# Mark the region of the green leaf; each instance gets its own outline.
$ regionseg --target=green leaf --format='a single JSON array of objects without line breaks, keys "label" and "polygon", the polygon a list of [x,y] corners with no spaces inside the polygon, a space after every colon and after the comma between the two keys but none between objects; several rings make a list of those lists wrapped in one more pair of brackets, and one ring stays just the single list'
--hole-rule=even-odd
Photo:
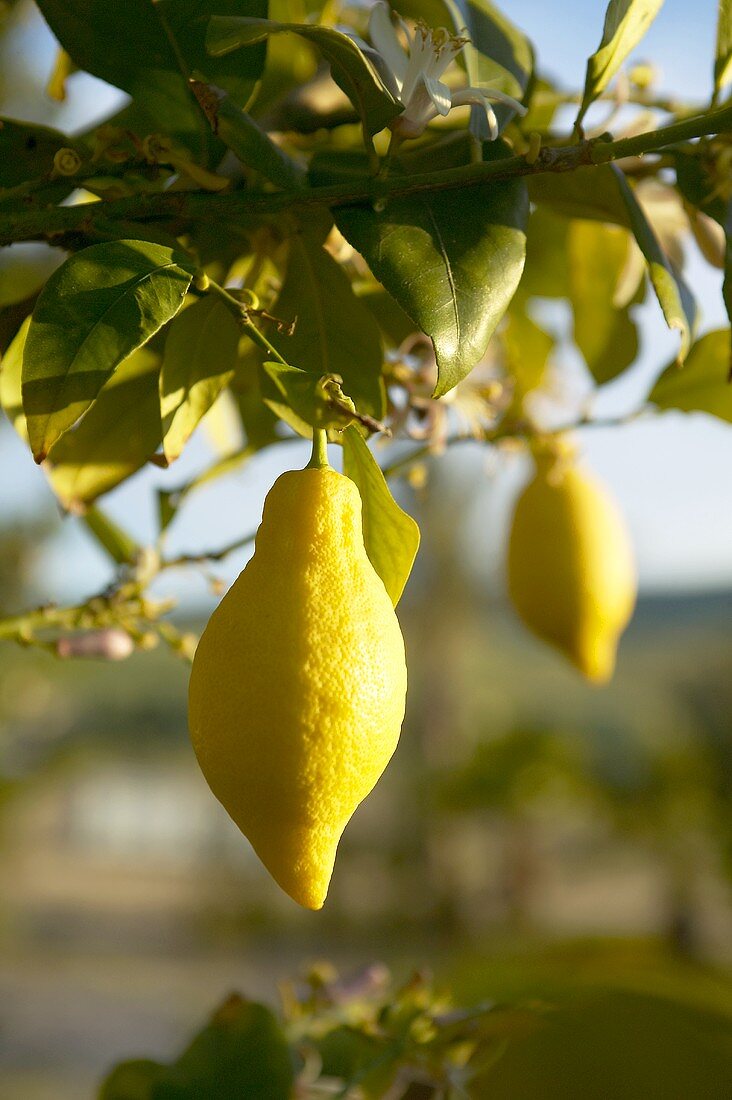
[{"label": "green leaf", "polygon": [[397,347],[406,339],[415,332],[415,324],[393,298],[379,284],[370,282],[364,285],[354,287],[359,298],[371,312],[387,342],[392,347]]},{"label": "green leaf", "polygon": [[525,267],[516,296],[522,300],[529,297],[563,298],[569,296],[569,276],[567,258],[567,241],[570,222],[567,218],[554,213],[552,208],[538,205],[532,212],[528,223]]},{"label": "green leaf", "polygon": [[109,517],[97,507],[89,507],[82,518],[86,526],[100,544],[117,564],[133,564],[139,554],[140,548],[133,538]]},{"label": "green leaf", "polygon": [[636,240],[647,261],[649,276],[668,326],[679,331],[681,339],[678,360],[684,362],[696,323],[696,305],[681,276],[676,273],[663,251],[654,231],[650,224],[622,170],[616,165],[611,165],[617,180],[619,190],[628,211],[632,230]]},{"label": "green leaf", "polygon": [[385,410],[385,394],[382,376],[383,355],[379,329],[371,313],[354,292],[347,276],[339,264],[321,245],[322,231],[317,229],[297,233],[291,240],[287,270],[279,296],[273,310],[277,317],[289,324],[294,322],[293,334],[273,333],[270,340],[286,361],[316,375],[335,374],[342,378],[344,390],[354,402],[359,412],[380,419]]},{"label": "green leaf", "polygon": [[66,509],[78,511],[127,479],[149,460],[160,444],[162,436],[158,388],[159,357],[146,348],[142,348],[125,360],[103,388],[92,408],[76,428],[66,433],[52,448],[45,465],[52,487]]},{"label": "green leaf", "polygon": [[357,110],[367,132],[373,134],[384,128],[391,119],[401,113],[402,108],[385,86],[372,63],[348,36],[332,28],[320,25],[302,24],[244,17],[215,17],[210,22],[206,41],[209,52],[218,58],[240,48],[265,41],[269,36],[287,32],[296,34],[313,43],[330,65],[333,77]]},{"label": "green leaf", "polygon": [[717,29],[714,73],[715,95],[719,95],[726,85],[732,81],[732,0],[719,0],[718,21]]},{"label": "green leaf", "polygon": [[256,171],[272,182],[283,188],[293,188],[301,184],[303,174],[289,156],[275,144],[253,118],[236,106],[227,96],[217,98],[214,110],[216,133],[242,164]]},{"label": "green leaf", "polygon": [[664,0],[610,0],[607,8],[602,38],[597,51],[588,60],[583,97],[575,125],[579,127],[591,103],[602,93],[627,57],[642,39],[661,7]]},{"label": "green leaf", "polygon": [[340,430],[350,422],[355,414],[355,407],[350,397],[344,394],[340,385],[333,376],[322,376],[276,361],[263,363],[265,375],[273,385],[264,389],[264,402],[281,419],[306,438],[312,438],[312,428],[329,428]]},{"label": "green leaf", "polygon": [[522,309],[512,307],[508,314],[506,326],[502,333],[505,357],[505,366],[511,386],[511,403],[505,415],[508,420],[525,415],[525,399],[545,382],[549,358],[554,346],[554,339],[539,326]]},{"label": "green leaf", "polygon": [[243,1100],[247,1097],[258,1100],[285,1100],[290,1097],[294,1078],[293,1068],[288,1044],[274,1016],[265,1006],[233,997],[220,1008],[211,1024],[200,1032],[180,1058],[168,1069],[160,1082],[155,1085],[152,1100],[201,1100],[205,1097],[217,1100]]},{"label": "green leaf", "polygon": [[121,1063],[113,1069],[103,1083],[99,1095],[99,1100],[153,1100],[155,1083],[161,1080],[166,1070],[165,1065],[146,1059],[141,1059]]},{"label": "green leaf", "polygon": [[[724,267],[723,296],[728,316],[732,323],[732,198],[727,203],[727,210],[725,222],[725,254]],[[732,372],[732,361],[730,365]]]},{"label": "green leaf", "polygon": [[[129,0],[122,3],[110,3],[105,0],[40,0],[39,6],[56,37],[78,67],[128,92],[151,119],[151,129],[161,129],[203,152],[212,144],[212,133],[189,85],[188,76],[199,76],[223,88],[240,104],[246,104],[265,63],[264,49],[253,50],[246,58],[214,60],[205,52],[205,34],[208,17],[213,14],[226,15],[242,10],[240,0]],[[266,14],[266,0],[247,0],[247,9],[257,16]]]},{"label": "green leaf", "polygon": [[178,457],[193,431],[234,375],[240,332],[236,319],[223,303],[212,295],[207,295],[184,310],[174,319],[167,333],[160,377],[160,391],[164,454],[170,464]]},{"label": "green leaf", "polygon": [[[13,188],[28,180],[35,179],[48,175],[52,171],[55,154],[62,148],[76,148],[77,144],[73,139],[54,129],[1,117],[0,122],[0,188]],[[0,189],[0,202],[3,197]]]},{"label": "green leaf", "polygon": [[724,227],[727,213],[727,205],[718,190],[719,180],[710,173],[702,150],[697,147],[692,153],[684,150],[674,151],[673,156],[676,164],[677,186],[682,195],[688,202],[697,207]]},{"label": "green leaf", "polygon": [[29,316],[23,323],[6,350],[0,362],[0,405],[14,429],[24,442],[28,443],[28,433],[22,401],[22,369],[25,344],[31,321]]},{"label": "green leaf", "polygon": [[378,279],[419,328],[429,335],[434,345],[438,369],[435,397],[445,394],[467,376],[482,356],[518,285],[524,265],[528,203],[523,180],[491,183],[463,191],[451,190],[390,200],[382,212],[366,207],[341,207],[335,212],[337,223],[344,236],[363,256]]},{"label": "green leaf", "polygon": [[601,384],[614,379],[635,361],[638,351],[638,339],[636,327],[631,319],[627,308],[619,309],[614,303],[614,296],[627,261],[631,240],[625,229],[596,222],[576,220],[570,224],[568,235],[568,271],[571,303],[574,315],[574,339],[595,381]]},{"label": "green leaf", "polygon": [[650,392],[648,400],[661,409],[676,409],[686,412],[702,412],[732,423],[732,386],[729,381],[731,340],[729,327],[709,332],[693,344],[682,370],[675,361],[668,365]]},{"label": "green leaf", "polygon": [[629,228],[631,224],[627,208],[618,191],[618,186],[610,166],[599,165],[595,167],[581,167],[571,172],[559,173],[543,173],[530,178],[527,183],[531,202],[546,207],[567,217],[613,223]]},{"label": "green leaf", "polygon": [[180,310],[196,267],[186,255],[162,246],[134,240],[98,244],[73,255],[51,277],[37,301],[26,343],[23,370],[23,399],[32,450],[37,461],[42,461],[58,438],[88,409],[117,365],[145,342]]},{"label": "green leaf", "polygon": [[344,473],[357,484],[362,500],[362,520],[365,548],[370,561],[383,582],[395,607],[398,603],[411,571],[419,547],[420,535],[416,522],[400,508],[392,496],[380,467],[359,431],[353,425],[343,432]]}]

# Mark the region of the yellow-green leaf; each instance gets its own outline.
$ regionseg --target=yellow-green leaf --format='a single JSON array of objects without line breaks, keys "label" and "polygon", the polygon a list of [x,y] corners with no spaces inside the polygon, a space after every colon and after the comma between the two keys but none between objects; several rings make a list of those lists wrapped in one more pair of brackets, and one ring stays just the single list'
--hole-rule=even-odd
[{"label": "yellow-green leaf", "polygon": [[25,346],[23,369],[23,400],[31,446],[37,462],[47,455],[56,441],[86,412],[116,367],[177,313],[182,304],[196,267],[185,253],[135,239],[94,245],[71,256],[50,278],[36,304]]},{"label": "yellow-green leaf", "polygon": [[78,426],[65,434],[52,449],[45,465],[52,486],[64,507],[73,510],[81,509],[128,478],[147,462],[161,443],[162,433],[158,387],[159,357],[146,348],[142,348],[125,360],[104,387],[94,405]]},{"label": "yellow-green leaf", "polygon": [[392,496],[382,472],[367,444],[357,429],[351,426],[343,433],[344,471],[358,486],[362,501],[362,521],[365,546],[368,557],[396,607],[408,579],[418,550],[420,538],[419,529],[415,521],[401,509]]},{"label": "yellow-green leaf", "polygon": [[567,241],[569,286],[574,318],[574,339],[595,381],[604,383],[614,378],[634,362],[638,351],[637,331],[626,307],[619,310],[614,303],[614,296],[627,261],[631,240],[627,231],[619,227],[590,221],[576,220],[570,224]]},{"label": "yellow-green leaf", "polygon": [[693,335],[697,316],[696,304],[681,275],[674,270],[624,173],[616,164],[610,166],[615,175],[621,196],[627,207],[633,234],[647,262],[650,280],[669,328],[677,329],[680,335],[679,363],[684,361]]},{"label": "yellow-green leaf", "polygon": [[610,0],[607,8],[601,44],[588,60],[584,92],[576,123],[579,127],[588,108],[607,86],[626,58],[642,38],[662,6],[663,0]]},{"label": "yellow-green leaf", "polygon": [[674,361],[662,373],[649,395],[649,401],[662,409],[675,409],[687,412],[702,412],[732,423],[732,386],[729,381],[730,365],[730,328],[724,328],[707,333],[692,346],[683,369]]},{"label": "yellow-green leaf", "polygon": [[31,320],[29,316],[22,324],[0,361],[0,405],[17,433],[24,442],[28,442],[28,432],[22,402],[22,371],[24,348]]},{"label": "yellow-green leaf", "polygon": [[183,310],[174,320],[167,334],[160,378],[161,413],[163,425],[163,450],[169,463],[177,458],[194,430],[233,376],[240,335],[239,327],[233,315],[222,302],[209,295]]},{"label": "yellow-green leaf", "polygon": [[732,80],[732,0],[719,0],[719,6],[714,70],[715,92],[717,96]]}]

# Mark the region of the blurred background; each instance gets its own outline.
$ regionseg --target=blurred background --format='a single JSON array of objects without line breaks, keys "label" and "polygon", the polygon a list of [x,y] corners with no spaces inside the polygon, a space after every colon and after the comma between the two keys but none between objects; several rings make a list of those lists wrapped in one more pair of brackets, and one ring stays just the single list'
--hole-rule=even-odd
[{"label": "blurred background", "polygon": [[[401,500],[422,526],[422,549],[400,610],[411,669],[408,711],[398,755],[345,834],[326,909],[317,915],[298,909],[275,886],[203,783],[186,734],[187,666],[165,651],[137,654],[123,665],[69,662],[0,642],[0,1095],[6,1100],[73,1100],[87,1096],[109,1064],[126,1056],[173,1056],[208,1010],[232,988],[274,1002],[278,983],[310,960],[326,957],[348,971],[382,959],[399,975],[428,964],[459,1001],[561,995],[577,985],[651,992],[732,1010],[732,738],[732,518],[728,472],[732,466],[732,429],[704,416],[667,415],[621,427],[587,429],[580,440],[586,460],[615,492],[630,523],[640,561],[641,599],[610,686],[592,689],[516,624],[504,597],[502,556],[511,501],[527,472],[523,458],[465,445],[429,465],[424,485],[402,487]],[[43,476],[5,422],[0,432],[0,605],[5,615],[42,601],[82,599],[109,580],[109,565],[78,521],[60,517]],[[53,104],[42,91],[53,67],[55,44],[32,3],[0,4],[0,112],[73,131],[112,111],[121,94],[84,74],[72,78],[66,104]],[[278,472],[306,461],[306,446],[296,442],[262,455],[191,499],[169,532],[169,553],[197,553],[255,530],[265,494]],[[659,64],[662,90],[703,104],[710,96],[716,4],[698,6],[692,30],[683,0],[669,0],[638,55]],[[544,70],[568,88],[582,85],[585,59],[599,41],[603,5],[567,0],[562,17],[538,0],[512,0],[509,14],[534,38]],[[155,490],[179,485],[210,461],[212,444],[204,429],[171,473],[148,468],[105,499],[104,507],[142,541],[153,537]],[[650,302],[639,308],[643,345],[639,364],[593,402],[596,416],[617,416],[634,409],[676,347]],[[166,577],[157,591],[181,598],[181,627],[199,631],[216,600],[201,573],[189,571]],[[688,278],[703,305],[702,331],[725,324],[720,283],[688,246]],[[566,346],[562,374],[579,409],[591,386]],[[247,559],[243,551],[214,566],[215,575],[228,585]],[[541,322],[561,335],[570,321],[553,302]],[[28,256],[48,264],[46,251],[27,245]]]}]

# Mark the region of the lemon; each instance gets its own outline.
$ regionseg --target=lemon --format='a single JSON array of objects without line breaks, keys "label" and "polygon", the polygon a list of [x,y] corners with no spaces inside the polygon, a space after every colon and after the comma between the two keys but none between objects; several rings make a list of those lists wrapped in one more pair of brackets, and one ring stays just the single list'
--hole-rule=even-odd
[{"label": "lemon", "polygon": [[621,513],[605,487],[577,465],[571,453],[539,454],[535,476],[518,498],[511,527],[508,554],[508,582],[510,598],[523,621],[539,637],[559,648],[588,679],[602,684],[613,675],[619,638],[632,615],[636,596],[636,572],[630,539]]},{"label": "lemon", "polygon": [[194,657],[189,694],[189,724],[194,750],[209,786],[249,841],[275,880],[297,902],[310,909],[320,909],[326,897],[339,839],[354,810],[373,788],[396,748],[405,707],[406,677],[404,642],[388,593],[365,553],[362,530],[360,494],[354,482],[327,466],[285,473],[275,482],[267,497],[253,557],[209,620]]}]

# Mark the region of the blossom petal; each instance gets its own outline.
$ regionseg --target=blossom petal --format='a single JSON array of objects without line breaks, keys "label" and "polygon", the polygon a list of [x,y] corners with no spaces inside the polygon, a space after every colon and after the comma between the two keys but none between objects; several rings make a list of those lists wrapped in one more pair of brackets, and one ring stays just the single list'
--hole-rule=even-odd
[{"label": "blossom petal", "polygon": [[495,88],[489,87],[472,87],[465,90],[475,92],[493,101],[498,102],[510,107],[519,115],[523,117],[528,113],[528,109],[517,100],[505,93]]},{"label": "blossom petal", "polygon": [[381,0],[373,8],[369,22],[369,34],[372,44],[384,59],[397,80],[400,90],[403,85],[407,70],[408,58],[401,44],[391,20],[390,10],[387,4]]},{"label": "blossom petal", "polygon": [[466,88],[453,93],[452,98],[452,105],[453,107],[471,104],[481,108],[485,111],[486,119],[488,124],[491,142],[497,139],[499,133],[497,120],[494,112],[487,102],[484,94],[480,89],[472,88]]},{"label": "blossom petal", "polygon": [[437,113],[443,116],[447,115],[453,105],[450,88],[444,83],[437,79],[424,75],[423,80],[427,93],[435,108]]}]

